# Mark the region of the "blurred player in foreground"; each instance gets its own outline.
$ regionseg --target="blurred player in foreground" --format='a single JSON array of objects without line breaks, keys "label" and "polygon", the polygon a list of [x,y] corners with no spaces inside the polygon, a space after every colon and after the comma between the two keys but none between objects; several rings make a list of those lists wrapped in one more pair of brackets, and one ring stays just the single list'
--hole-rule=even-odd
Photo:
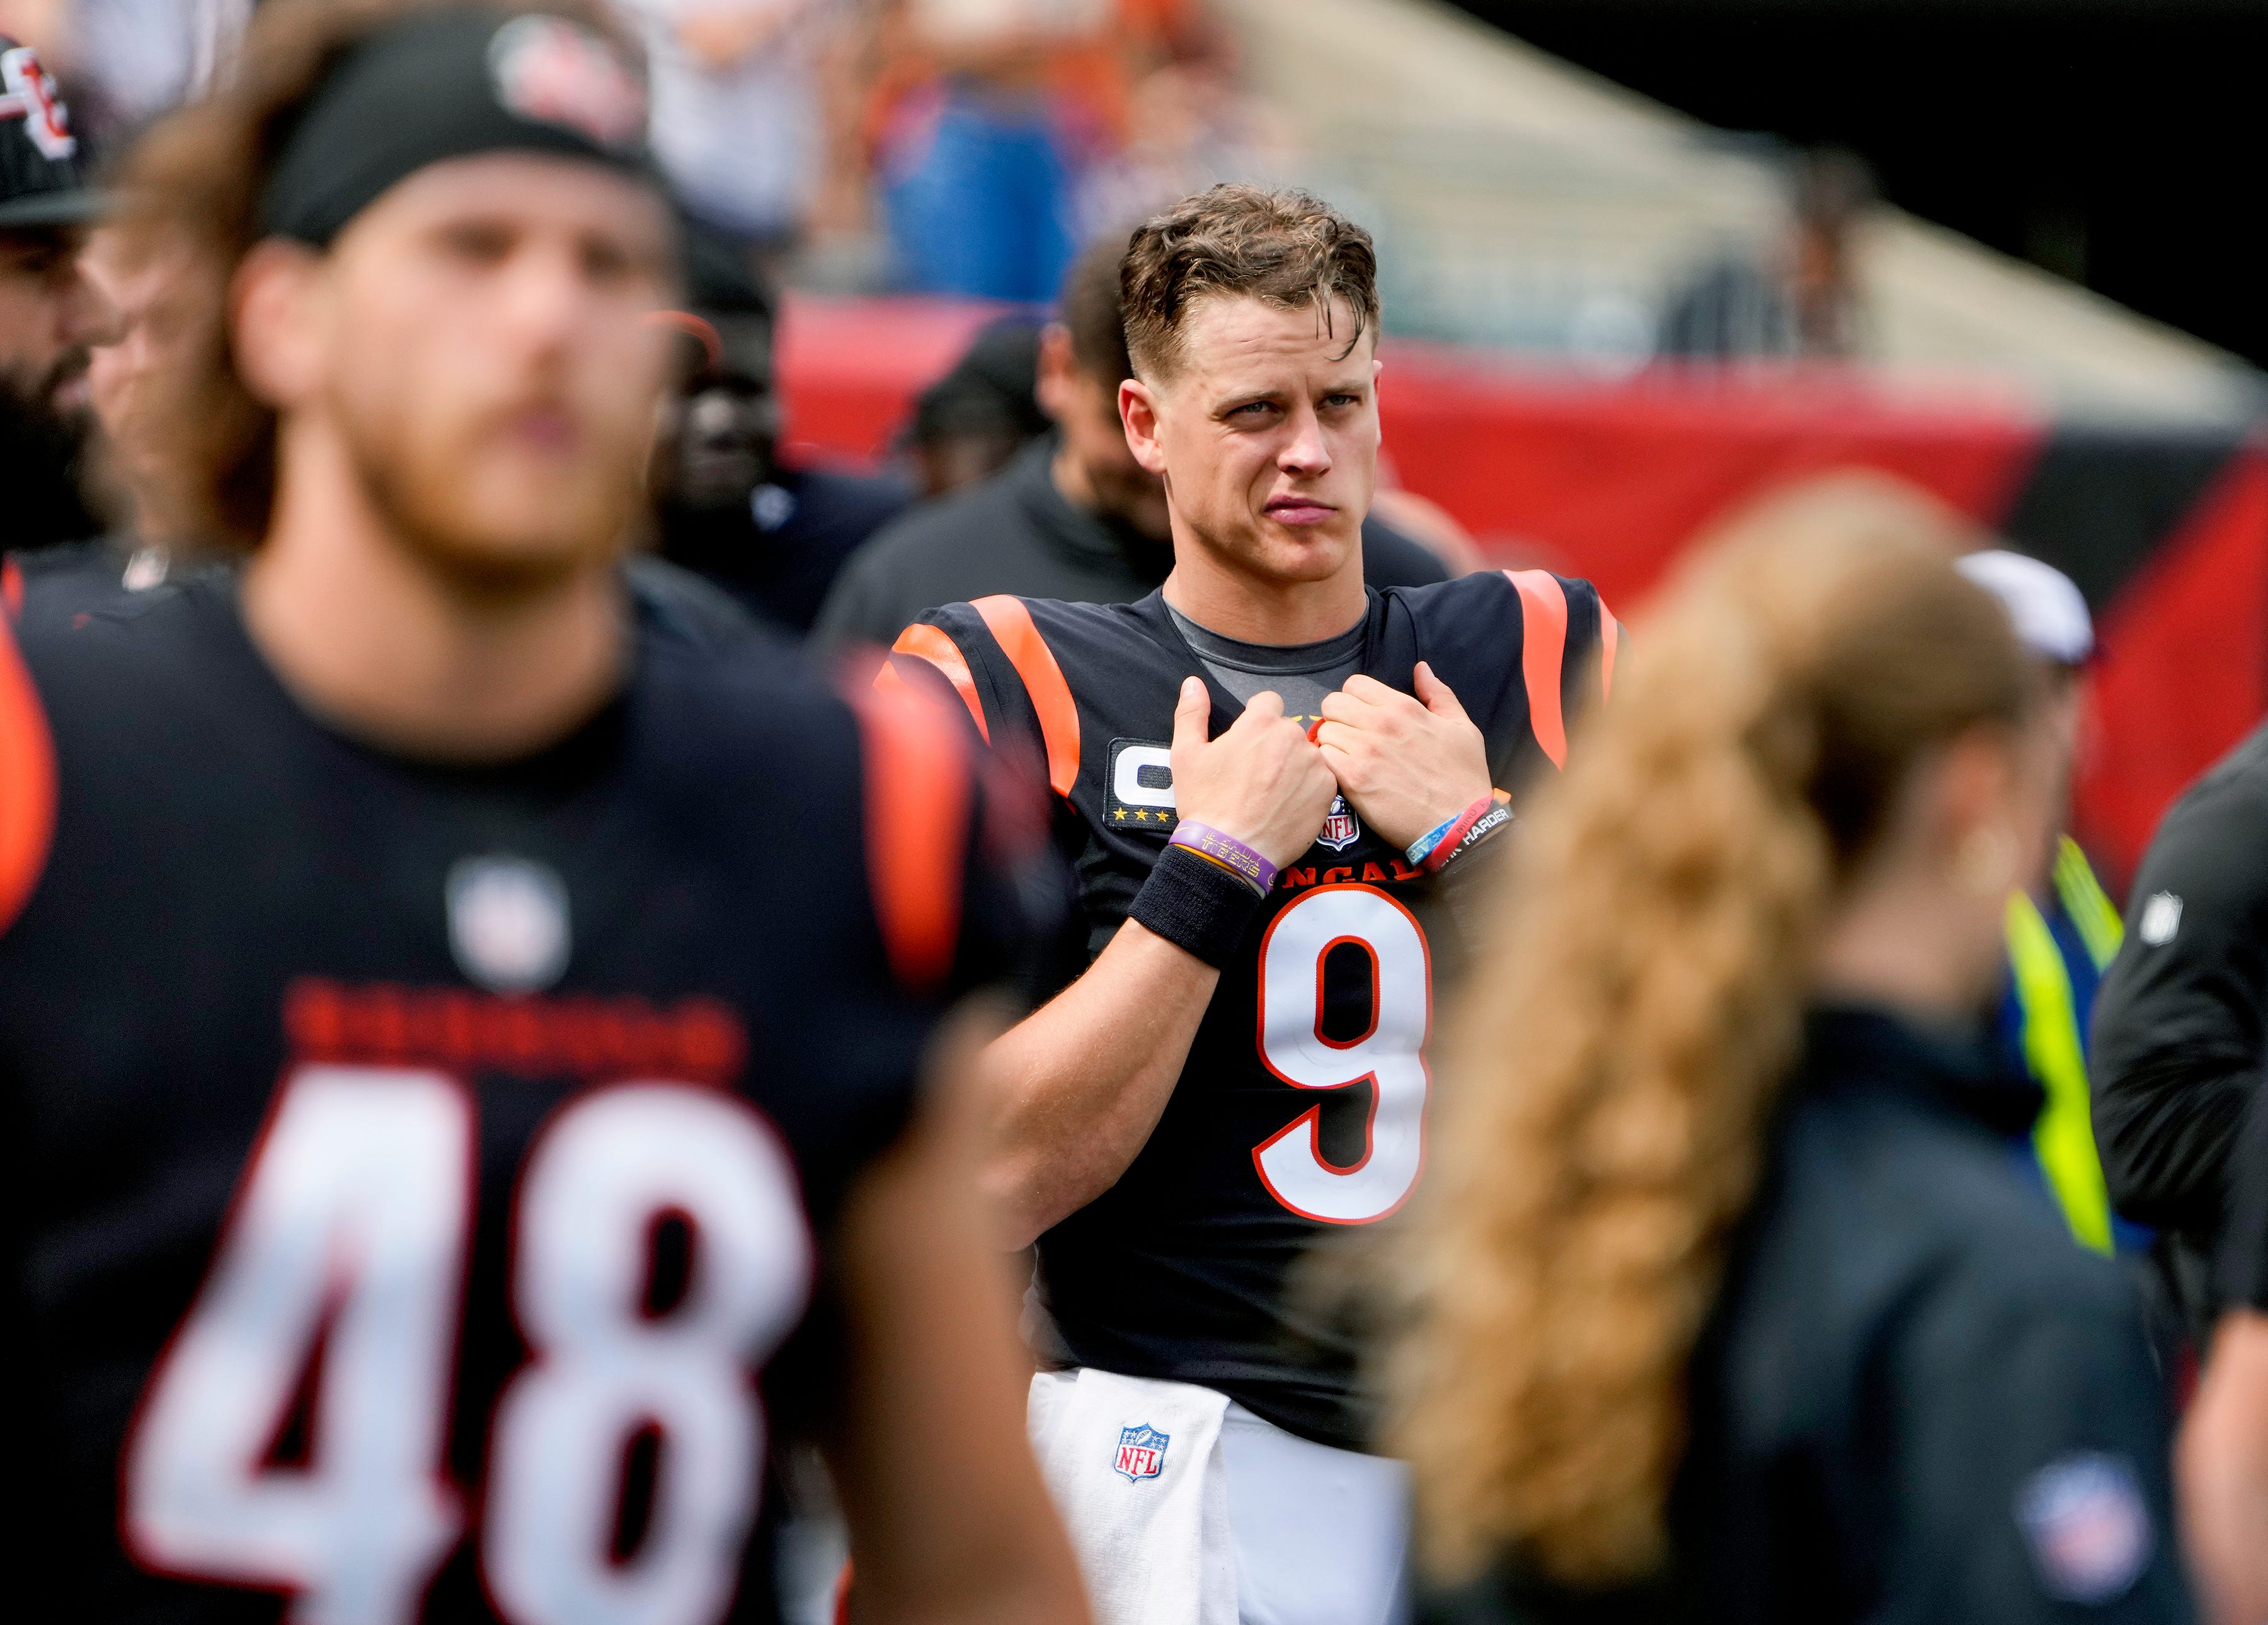
[{"label": "blurred player in foreground", "polygon": [[1537,571],[1478,575],[1421,589],[1366,587],[1361,536],[1379,453],[1376,261],[1366,232],[1307,195],[1222,186],[1145,224],[1125,253],[1124,302],[1133,371],[1117,397],[1131,453],[1166,492],[1175,562],[1161,590],[1124,607],[991,597],[934,612],[897,641],[903,667],[925,660],[954,683],[995,747],[1042,760],[1057,798],[1057,833],[1083,877],[1084,974],[994,1046],[996,1144],[986,1174],[1010,1246],[1038,1240],[1042,1287],[1063,1346],[1033,1389],[1034,1432],[1108,1621],[1148,1618],[1153,1576],[1189,1589],[1189,1618],[1261,1625],[1379,1625],[1395,1615],[1408,1523],[1403,1469],[1373,1454],[1349,1328],[1290,1300],[1288,1272],[1320,1237],[1392,1216],[1414,1188],[1426,1152],[1426,1042],[1436,987],[1462,960],[1458,900],[1471,890],[1524,785],[1565,759],[1567,717],[1602,680],[1594,654],[1615,627],[1590,586]]},{"label": "blurred player in foreground", "polygon": [[1432,1565],[1453,1577],[1497,1566],[1440,1614],[1457,1622],[1668,1616],[1735,1622],[2184,1621],[2190,1614],[2172,1527],[2161,1393],[2126,1273],[2073,1242],[2007,1146],[2040,1106],[1990,1054],[1981,1018],[1999,984],[2007,895],[2043,857],[2058,808],[2038,678],[1994,601],[1952,568],[1955,527],[1917,495],[1849,478],[1778,498],[1697,556],[1634,640],[1614,697],[1560,788],[1525,830],[1493,954],[1494,983],[1462,1013],[1431,1183],[1393,1261],[1415,1310],[1395,1355],[1397,1444],[1413,1465]]},{"label": "blurred player in foreground", "polygon": [[[594,11],[278,2],[260,11],[235,87],[158,129],[128,179],[131,195],[216,261],[231,301],[174,449],[185,488],[261,538],[247,568],[166,585],[0,649],[0,1094],[8,1115],[11,1474],[37,1492],[20,1514],[11,1580],[60,1617],[161,1621],[269,1616],[350,1622],[635,1621],[671,1625],[774,1619],[770,1438],[815,1431],[828,1448],[851,1525],[863,1620],[1083,1621],[1075,1570],[1021,1436],[1021,1370],[948,1112],[924,1104],[916,1078],[956,988],[996,974],[1020,916],[979,832],[990,804],[935,715],[873,695],[861,713],[746,642],[727,657],[633,635],[615,558],[634,517],[666,357],[673,234],[643,156],[643,92]],[[950,1495],[904,1467],[914,1438],[953,1465]]]},{"label": "blurred player in foreground", "polygon": [[83,272],[82,251],[86,226],[100,212],[100,196],[82,183],[76,164],[79,147],[56,87],[32,49],[0,33],[0,475],[8,490],[6,519],[0,522],[0,554],[94,534],[100,524],[84,502],[78,481],[82,456],[93,424],[86,383],[90,348],[112,337],[117,323],[108,301]]}]

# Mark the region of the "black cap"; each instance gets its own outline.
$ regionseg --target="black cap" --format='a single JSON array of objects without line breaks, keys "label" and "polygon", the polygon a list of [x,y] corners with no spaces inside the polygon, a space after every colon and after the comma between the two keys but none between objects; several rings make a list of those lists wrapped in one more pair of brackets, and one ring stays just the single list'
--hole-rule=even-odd
[{"label": "black cap", "polygon": [[351,51],[310,96],[270,173],[259,210],[262,231],[326,247],[360,211],[401,180],[431,164],[491,151],[526,151],[591,159],[644,180],[654,180],[644,147],[647,107],[644,83],[610,41],[575,21],[540,11],[506,16],[484,7],[444,6],[416,12],[371,36]]},{"label": "black cap", "polygon": [[90,221],[101,212],[101,195],[84,184],[74,163],[78,144],[70,130],[68,110],[33,50],[0,34],[0,231],[74,224]]},{"label": "black cap", "polygon": [[1011,315],[998,319],[983,328],[951,370],[924,390],[917,399],[906,438],[916,445],[952,435],[992,435],[1012,440],[1027,439],[1047,431],[1052,424],[1035,400],[1041,327],[1027,317]]}]

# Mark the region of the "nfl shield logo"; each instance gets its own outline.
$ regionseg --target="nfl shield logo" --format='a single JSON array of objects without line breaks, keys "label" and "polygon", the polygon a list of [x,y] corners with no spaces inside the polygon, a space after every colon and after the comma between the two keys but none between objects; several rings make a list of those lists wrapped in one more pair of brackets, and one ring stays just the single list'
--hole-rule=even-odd
[{"label": "nfl shield logo", "polygon": [[1343,795],[1335,797],[1317,838],[1317,843],[1342,853],[1361,838],[1361,827],[1356,816]]},{"label": "nfl shield logo", "polygon": [[1162,1470],[1163,1459],[1170,1437],[1145,1424],[1122,1428],[1113,1468],[1133,1482],[1159,1476]]}]

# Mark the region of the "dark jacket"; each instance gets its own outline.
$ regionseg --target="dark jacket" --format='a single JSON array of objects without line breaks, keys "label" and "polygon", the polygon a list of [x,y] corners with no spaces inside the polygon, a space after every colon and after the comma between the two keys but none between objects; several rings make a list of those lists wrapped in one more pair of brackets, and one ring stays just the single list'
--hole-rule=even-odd
[{"label": "dark jacket", "polygon": [[912,502],[911,489],[895,478],[851,474],[825,468],[781,468],[745,502],[711,511],[664,505],[659,512],[659,553],[670,562],[705,577],[754,614],[777,627],[798,633],[808,631],[836,577],[857,550]]},{"label": "dark jacket", "polygon": [[2095,1128],[2109,1195],[2124,1217],[2173,1232],[2180,1244],[2181,1282],[2192,1317],[2202,1324],[2216,1304],[2198,1266],[2219,1241],[2229,1185],[2229,1157],[2249,1105],[2258,1095],[2268,1025],[2268,727],[2251,735],[2183,796],[2165,817],[2137,875],[2129,905],[2127,935],[2096,996],[2090,1065]]},{"label": "dark jacket", "polygon": [[1995,1067],[1983,1047],[1952,1043],[1881,1012],[1845,1009],[1816,1012],[1760,1188],[1690,1374],[1690,1435],[1670,1509],[1675,1567],[1656,1591],[1573,1599],[1503,1573],[1436,1610],[1440,1622],[1679,1621],[1746,1625],[1831,1625],[1835,1621],[2001,1625],[2051,1621],[2180,1621],[2192,1617],[2170,1523],[2168,1417],[2128,1274],[2073,1244],[2047,1197],[2021,1165],[2020,1136],[2038,1108],[2037,1089]]},{"label": "dark jacket", "polygon": [[[1158,587],[1172,567],[1172,549],[1076,508],[1056,489],[1049,469],[1057,441],[1051,435],[1032,444],[992,477],[912,510],[876,533],[843,567],[819,614],[813,635],[825,644],[862,641],[887,646],[924,611],[991,594],[1083,603],[1132,603]],[[1447,578],[1447,570],[1434,555],[1373,518],[1362,527],[1366,583],[1373,587],[1426,585]]]}]

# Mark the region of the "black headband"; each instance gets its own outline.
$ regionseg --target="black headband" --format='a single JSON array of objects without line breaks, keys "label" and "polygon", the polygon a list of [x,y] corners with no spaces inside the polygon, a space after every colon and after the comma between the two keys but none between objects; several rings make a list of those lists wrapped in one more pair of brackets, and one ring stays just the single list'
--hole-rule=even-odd
[{"label": "black headband", "polygon": [[652,178],[645,147],[646,102],[641,81],[609,43],[580,25],[540,11],[504,18],[486,8],[452,7],[397,23],[355,48],[314,92],[282,150],[260,202],[261,231],[326,247],[354,217],[398,181],[437,161],[499,150],[544,152],[599,162],[640,179]]}]

